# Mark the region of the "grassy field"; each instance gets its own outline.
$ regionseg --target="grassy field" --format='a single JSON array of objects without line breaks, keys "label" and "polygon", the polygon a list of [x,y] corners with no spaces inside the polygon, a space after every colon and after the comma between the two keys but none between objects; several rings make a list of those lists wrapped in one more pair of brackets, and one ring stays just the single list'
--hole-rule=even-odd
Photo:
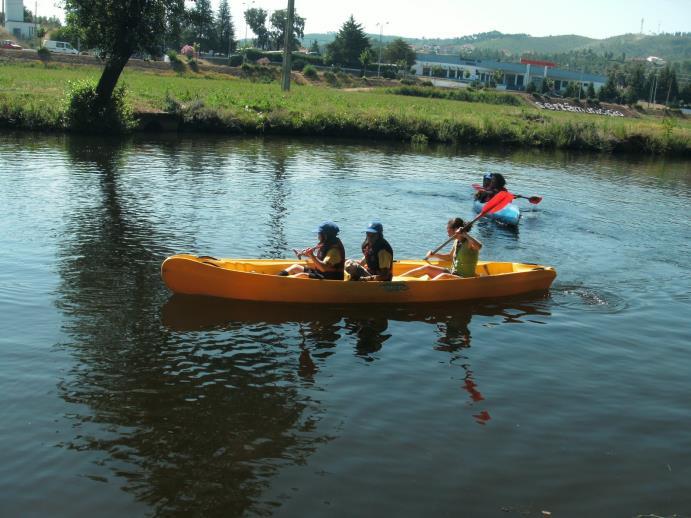
[{"label": "grassy field", "polygon": [[[691,125],[686,119],[643,116],[639,118],[620,118],[556,112],[547,113],[525,103],[517,106],[398,95],[384,88],[352,91],[328,87],[324,84],[294,85],[288,94],[281,92],[278,83],[255,82],[231,76],[212,73],[179,75],[173,72],[156,72],[126,69],[121,80],[127,85],[129,99],[137,112],[168,111],[180,115],[183,131],[204,131],[263,134],[329,135],[436,142],[490,143],[518,146],[654,153],[689,156],[691,149]],[[47,67],[38,62],[20,63],[0,61],[0,126],[33,129],[65,130],[63,120],[65,92],[69,81],[99,78],[99,67],[80,65],[69,66],[54,64]]]}]

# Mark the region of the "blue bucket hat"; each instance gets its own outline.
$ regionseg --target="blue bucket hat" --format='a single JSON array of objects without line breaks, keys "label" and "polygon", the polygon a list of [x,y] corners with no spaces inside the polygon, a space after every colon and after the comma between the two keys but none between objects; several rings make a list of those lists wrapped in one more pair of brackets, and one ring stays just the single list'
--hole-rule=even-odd
[{"label": "blue bucket hat", "polygon": [[491,181],[492,179],[492,173],[485,173],[483,177],[483,180]]},{"label": "blue bucket hat", "polygon": [[335,235],[339,233],[340,229],[334,222],[330,221],[326,221],[321,223],[318,228],[313,231],[316,233],[331,234]]},{"label": "blue bucket hat", "polygon": [[364,232],[369,233],[377,233],[382,234],[383,232],[383,226],[381,223],[377,222],[371,222],[368,227]]}]

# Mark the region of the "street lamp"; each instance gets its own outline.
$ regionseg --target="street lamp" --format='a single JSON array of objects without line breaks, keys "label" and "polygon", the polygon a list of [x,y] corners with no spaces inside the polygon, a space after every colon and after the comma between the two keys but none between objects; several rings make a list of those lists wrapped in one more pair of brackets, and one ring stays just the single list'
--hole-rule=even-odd
[{"label": "street lamp", "polygon": [[388,25],[390,23],[387,21],[385,22],[377,22],[377,27],[378,25],[380,29],[379,48],[378,68],[377,77],[380,77],[381,60],[382,50],[382,41],[383,31],[384,25]]}]

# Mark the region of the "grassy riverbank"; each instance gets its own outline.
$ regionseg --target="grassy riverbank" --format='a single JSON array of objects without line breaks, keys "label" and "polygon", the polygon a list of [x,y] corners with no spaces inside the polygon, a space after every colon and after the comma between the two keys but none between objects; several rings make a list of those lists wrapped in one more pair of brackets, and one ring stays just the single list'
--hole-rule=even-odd
[{"label": "grassy riverbank", "polygon": [[[406,140],[417,142],[486,143],[520,146],[607,151],[625,151],[690,156],[691,152],[691,125],[686,119],[643,116],[639,118],[622,118],[544,111],[522,101],[517,105],[493,104],[452,99],[399,95],[385,88],[352,91],[328,87],[324,81],[294,86],[289,94],[282,93],[277,82],[266,83],[210,72],[200,74],[126,69],[122,78],[128,89],[130,101],[136,112],[169,112],[179,116],[182,131],[200,131],[261,134],[327,135]],[[23,63],[0,61],[0,127],[67,131],[64,122],[64,97],[68,81],[99,78],[99,67],[81,65],[69,66],[54,64],[47,67],[37,62]]]}]

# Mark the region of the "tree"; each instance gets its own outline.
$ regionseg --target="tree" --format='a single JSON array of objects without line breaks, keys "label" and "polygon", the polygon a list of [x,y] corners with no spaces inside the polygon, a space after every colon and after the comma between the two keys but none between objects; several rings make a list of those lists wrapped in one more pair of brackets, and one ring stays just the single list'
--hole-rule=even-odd
[{"label": "tree", "polygon": [[310,52],[315,54],[320,55],[321,53],[317,40],[313,40],[309,50]]},{"label": "tree", "polygon": [[371,48],[371,44],[364,31],[361,25],[357,23],[351,15],[338,32],[333,42],[327,45],[328,57],[332,63],[355,67],[359,65],[359,58],[363,51]]},{"label": "tree", "polygon": [[362,66],[363,73],[363,77],[366,77],[367,66],[372,62],[373,56],[372,52],[369,48],[365,48],[361,53],[359,57],[359,61]]},{"label": "tree", "polygon": [[230,9],[228,4],[228,0],[221,0],[216,19],[215,30],[216,47],[222,52],[227,52],[229,56],[236,49],[235,32]]},{"label": "tree", "polygon": [[210,0],[195,0],[195,6],[190,13],[190,19],[194,35],[194,42],[200,44],[201,50],[209,50],[214,43],[215,36],[213,11],[211,5]]},{"label": "tree", "polygon": [[[280,50],[284,47],[285,39],[285,29],[287,21],[287,9],[276,10],[271,16],[270,21],[272,28],[270,32],[270,39],[271,47],[275,50]],[[293,19],[293,29],[292,46],[291,51],[298,50],[300,41],[304,36],[305,18],[301,17],[295,11]]]},{"label": "tree", "polygon": [[633,93],[631,95],[636,95],[636,100],[645,98],[646,94],[645,85],[646,81],[644,68],[642,64],[638,63],[628,70],[626,81],[627,86],[631,88]]},{"label": "tree", "polygon": [[[610,74],[606,83],[603,87],[601,87],[598,93],[598,97],[600,101],[616,102],[618,100],[619,96],[618,90],[616,85],[615,76],[612,74]],[[590,84],[589,86],[589,94],[590,92]]]},{"label": "tree", "polygon": [[406,62],[406,67],[412,66],[416,60],[416,53],[410,45],[401,38],[397,38],[387,45],[384,51],[384,59],[389,63],[397,63],[402,60]]},{"label": "tree", "polygon": [[684,87],[680,92],[679,96],[682,102],[689,104],[691,103],[691,83],[687,83]]},{"label": "tree", "polygon": [[262,49],[266,49],[269,45],[270,35],[268,30],[265,25],[268,13],[264,9],[258,8],[251,8],[244,12],[245,21],[255,35],[256,36],[255,43],[255,47]]},{"label": "tree", "polygon": [[587,98],[589,98],[593,99],[596,97],[596,93],[595,91],[593,82],[590,82],[587,89]]},{"label": "tree", "polygon": [[184,11],[184,0],[63,0],[66,17],[74,26],[76,30],[82,31],[86,45],[92,48],[99,48],[101,57],[105,60],[104,68],[95,90],[97,105],[105,106],[111,99],[114,90],[123,69],[132,54],[136,52],[146,52],[160,56],[161,38],[166,26],[166,19],[181,15]]}]

